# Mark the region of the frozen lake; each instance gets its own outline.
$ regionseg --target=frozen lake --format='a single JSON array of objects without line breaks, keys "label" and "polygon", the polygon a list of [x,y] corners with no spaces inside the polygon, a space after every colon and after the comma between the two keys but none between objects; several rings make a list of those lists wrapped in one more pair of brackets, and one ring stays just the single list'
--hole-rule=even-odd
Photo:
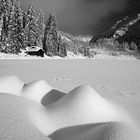
[{"label": "frozen lake", "polygon": [[62,91],[66,92],[81,84],[89,84],[93,86],[99,86],[116,90],[134,92],[139,92],[140,90],[140,61],[138,60],[105,60],[102,59],[98,60],[0,60],[0,75],[14,75],[18,76],[21,80],[25,82],[29,82],[35,80],[45,80],[52,86]]}]

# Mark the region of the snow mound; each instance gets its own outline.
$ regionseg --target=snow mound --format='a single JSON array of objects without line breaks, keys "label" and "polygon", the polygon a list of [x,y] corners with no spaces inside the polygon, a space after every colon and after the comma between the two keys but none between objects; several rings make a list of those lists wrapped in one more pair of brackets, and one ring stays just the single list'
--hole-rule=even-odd
[{"label": "snow mound", "polygon": [[65,96],[53,104],[52,104],[47,108],[51,109],[52,113],[53,113],[58,117],[56,118],[60,118],[63,116],[67,116],[65,119],[64,127],[65,127],[73,125],[77,125],[91,123],[114,121],[121,121],[122,119],[122,113],[119,109],[101,96],[89,86],[80,86],[73,90]]},{"label": "snow mound", "polygon": [[[112,104],[108,101],[106,100],[102,97],[95,91],[89,86],[80,86],[73,90],[69,93],[62,97],[58,96],[61,97],[56,101],[47,105],[45,105],[45,113],[42,114],[33,109],[30,112],[31,116],[30,114],[31,119],[36,127],[45,135],[48,135],[59,129],[72,126],[79,125],[91,124],[95,123],[114,122],[121,122],[126,121],[130,122],[129,118],[119,107]],[[51,92],[55,95],[57,93]]]},{"label": "snow mound", "polygon": [[0,140],[50,140],[49,138],[44,136],[34,125],[30,119],[28,112],[28,111],[30,108],[34,108],[37,110],[42,110],[42,106],[41,106],[35,102],[32,101],[24,98],[19,97],[21,96],[16,96],[5,94],[0,94]]},{"label": "snow mound", "polygon": [[110,122],[106,123],[96,124],[87,125],[77,126],[65,128],[59,130],[48,136],[54,140],[138,140],[139,138],[138,131],[133,128],[131,128],[133,127],[124,123],[114,122]]},{"label": "snow mound", "polygon": [[14,94],[15,95],[19,95],[20,92],[24,84],[18,77],[14,76],[1,76],[0,79],[0,92],[5,93]]},{"label": "snow mound", "polygon": [[52,90],[48,93],[42,98],[41,103],[45,106],[49,105],[57,101],[62,98],[65,94],[66,93],[63,93],[55,89]]},{"label": "snow mound", "polygon": [[21,92],[21,96],[25,97],[32,100],[39,102],[41,102],[41,100],[46,94],[52,90],[52,88],[47,82],[42,80],[37,80],[39,81],[34,81],[28,84],[24,85],[24,86]]}]

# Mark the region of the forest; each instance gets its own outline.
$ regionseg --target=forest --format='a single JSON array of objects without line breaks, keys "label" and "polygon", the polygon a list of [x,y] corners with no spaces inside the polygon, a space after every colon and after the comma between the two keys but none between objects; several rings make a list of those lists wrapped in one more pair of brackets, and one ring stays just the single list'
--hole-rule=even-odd
[{"label": "forest", "polygon": [[20,2],[17,0],[16,1],[10,0],[1,0],[0,3],[0,51],[6,53],[17,54],[21,52],[21,50],[25,50],[28,46],[29,47],[37,46],[44,50],[45,54],[49,56],[59,56],[64,57],[67,55],[66,44],[62,42],[61,37],[58,33],[57,30],[57,26],[56,17],[54,12],[50,13],[46,23],[44,23],[44,14],[43,10],[40,10],[40,12],[37,16],[36,12],[32,6],[30,4],[27,11],[23,10],[22,10]]}]

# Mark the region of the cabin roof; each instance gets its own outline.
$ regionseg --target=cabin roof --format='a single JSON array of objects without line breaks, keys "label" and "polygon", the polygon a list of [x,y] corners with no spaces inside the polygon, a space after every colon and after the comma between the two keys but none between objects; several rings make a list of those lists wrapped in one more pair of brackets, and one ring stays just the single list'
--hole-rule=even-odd
[{"label": "cabin roof", "polygon": [[41,47],[35,46],[31,46],[33,47],[28,47],[26,48],[26,52],[36,52],[40,50],[44,51]]}]

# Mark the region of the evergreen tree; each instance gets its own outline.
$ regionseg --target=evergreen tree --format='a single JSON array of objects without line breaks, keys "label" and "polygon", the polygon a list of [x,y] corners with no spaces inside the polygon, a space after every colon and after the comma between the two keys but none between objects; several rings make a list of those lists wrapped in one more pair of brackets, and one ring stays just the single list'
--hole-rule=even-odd
[{"label": "evergreen tree", "polygon": [[26,46],[26,36],[25,31],[23,27],[22,20],[22,13],[20,5],[21,4],[17,1],[13,7],[11,14],[11,19],[9,23],[9,31],[7,43],[5,51],[8,53],[12,53],[17,54],[21,51],[20,50],[25,48]]},{"label": "evergreen tree", "polygon": [[38,29],[39,35],[38,33],[37,44],[40,46],[42,46],[42,42],[44,31],[44,13],[42,9],[41,9],[38,17],[36,22]]},{"label": "evergreen tree", "polygon": [[38,17],[36,22],[38,26],[41,33],[43,34],[44,28],[44,13],[42,9],[41,9]]},{"label": "evergreen tree", "polygon": [[63,57],[67,56],[67,43],[63,42],[62,41],[60,34],[58,38],[58,44],[59,42],[58,47],[58,52],[60,57]]},{"label": "evergreen tree", "polygon": [[24,16],[22,16],[23,28],[25,29],[27,25],[27,15],[26,11],[22,11],[22,15]]},{"label": "evergreen tree", "polygon": [[10,3],[10,1],[8,0],[0,0],[0,16],[5,15],[8,13],[9,13]]},{"label": "evergreen tree", "polygon": [[8,36],[8,31],[9,31],[8,27],[10,19],[12,7],[11,1],[7,0],[1,0],[0,3],[0,16],[2,20],[3,24],[2,25],[2,33],[1,31],[2,37],[1,38],[3,42],[5,42]]},{"label": "evergreen tree", "polygon": [[64,57],[68,56],[67,55],[67,44],[66,43],[62,43],[59,50],[59,56]]},{"label": "evergreen tree", "polygon": [[36,23],[36,14],[34,9],[32,8],[34,7],[29,6],[27,14],[27,18],[26,16],[27,20],[26,32],[27,38],[27,45],[30,46],[37,46],[37,39],[39,35],[38,27]]},{"label": "evergreen tree", "polygon": [[43,44],[43,48],[46,54],[49,55],[53,56],[54,55],[59,55],[59,50],[58,52],[59,48],[59,43],[60,45],[57,32],[57,28],[56,17],[54,13],[53,13],[51,14],[50,14],[46,24],[45,27],[44,35]]},{"label": "evergreen tree", "polygon": [[130,46],[130,50],[132,50],[136,52],[138,51],[138,47],[135,42],[131,42]]},{"label": "evergreen tree", "polygon": [[2,17],[0,17],[0,43],[2,40],[2,30],[3,22]]},{"label": "evergreen tree", "polygon": [[127,50],[125,51],[129,50],[130,47],[128,43],[126,42],[124,43],[123,44],[124,50]]}]

